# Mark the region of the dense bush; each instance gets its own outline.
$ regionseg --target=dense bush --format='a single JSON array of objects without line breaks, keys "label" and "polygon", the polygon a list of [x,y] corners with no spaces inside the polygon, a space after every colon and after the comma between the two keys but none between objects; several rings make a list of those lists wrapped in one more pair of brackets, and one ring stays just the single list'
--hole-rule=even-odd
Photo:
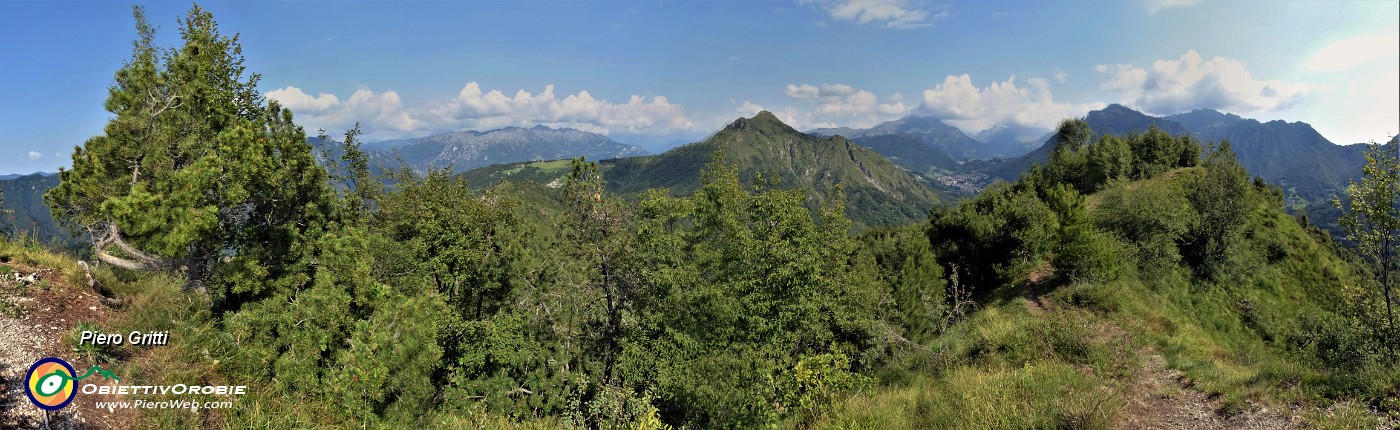
[{"label": "dense bush", "polygon": [[994,186],[954,209],[935,210],[931,217],[928,233],[943,266],[957,269],[957,276],[977,294],[985,294],[1024,273],[1025,269],[1035,264],[1051,249],[1059,227],[1059,222],[1053,211],[1039,198],[1034,190],[1025,187],[1002,184]]}]

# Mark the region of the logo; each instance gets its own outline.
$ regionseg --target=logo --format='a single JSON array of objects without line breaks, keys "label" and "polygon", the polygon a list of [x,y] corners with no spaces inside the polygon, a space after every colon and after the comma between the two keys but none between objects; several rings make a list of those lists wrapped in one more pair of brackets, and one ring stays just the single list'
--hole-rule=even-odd
[{"label": "logo", "polygon": [[76,372],[70,364],[63,360],[55,357],[46,357],[35,362],[30,368],[25,380],[26,393],[33,404],[42,409],[49,410],[57,410],[63,408],[73,401],[75,394],[76,382],[91,376],[95,373],[107,378],[120,381],[116,376],[96,365],[92,366],[84,375],[75,377]]}]

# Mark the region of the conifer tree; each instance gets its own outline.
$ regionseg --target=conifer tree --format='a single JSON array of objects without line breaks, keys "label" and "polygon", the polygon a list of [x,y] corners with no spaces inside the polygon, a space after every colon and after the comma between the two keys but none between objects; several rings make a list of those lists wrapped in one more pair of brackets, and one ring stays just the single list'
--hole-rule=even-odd
[{"label": "conifer tree", "polygon": [[183,272],[192,288],[210,287],[216,303],[231,306],[273,290],[306,282],[306,271],[295,267],[307,264],[308,244],[332,216],[333,196],[326,183],[327,175],[313,157],[303,130],[292,122],[292,113],[257,93],[258,74],[247,72],[238,37],[222,35],[210,13],[195,5],[180,23],[182,46],[166,49],[154,45],[155,31],[139,6],[134,8],[137,33],[131,59],[117,71],[104,107],[114,115],[102,132],[74,149],[71,168],[60,171],[60,184],[44,196],[56,219],[90,238],[97,259],[127,269]]}]

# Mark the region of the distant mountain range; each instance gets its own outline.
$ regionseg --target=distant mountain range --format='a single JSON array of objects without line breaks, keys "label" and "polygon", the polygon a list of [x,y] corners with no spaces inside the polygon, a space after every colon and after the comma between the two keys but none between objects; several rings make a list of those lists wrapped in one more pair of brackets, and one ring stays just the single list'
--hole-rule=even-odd
[{"label": "distant mountain range", "polygon": [[[1153,117],[1123,106],[1115,104],[1086,114],[1085,119],[1097,136],[1106,134],[1121,135],[1144,132],[1154,126],[1174,136],[1192,135],[1203,143],[1229,141],[1241,164],[1250,173],[1282,187],[1285,191],[1290,209],[1329,210],[1331,197],[1344,190],[1349,180],[1359,178],[1364,159],[1365,145],[1336,145],[1319,134],[1311,125],[1301,122],[1290,123],[1279,120],[1262,122],[1208,109],[1200,109],[1185,113],[1162,117]],[[1052,137],[1046,139],[1040,148],[1021,156],[1005,160],[967,163],[959,174],[967,177],[981,179],[982,183],[997,179],[1013,180],[1032,165],[1046,162],[1054,143]]]},{"label": "distant mountain range", "polygon": [[[1122,105],[1114,104],[1088,113],[1085,118],[1097,136],[1139,134],[1154,126],[1174,136],[1192,135],[1204,143],[1228,140],[1245,170],[1285,189],[1289,209],[1330,212],[1330,198],[1345,189],[1348,181],[1359,177],[1365,145],[1337,145],[1320,135],[1311,125],[1301,122],[1259,121],[1208,109],[1161,117],[1147,115]],[[971,194],[994,180],[1014,180],[1033,165],[1046,162],[1053,147],[1053,132],[1029,127],[997,126],[980,132],[975,139],[937,119],[926,117],[908,117],[866,129],[844,127],[810,130],[810,134],[821,136],[845,136],[884,155],[900,166],[941,184]]]},{"label": "distant mountain range", "polygon": [[[1089,112],[1084,118],[1094,132],[1094,138],[1104,135],[1125,135],[1144,132],[1154,126],[1174,136],[1181,136],[1187,133],[1186,128],[1179,123],[1149,116],[1121,105],[1113,104],[1102,109]],[[968,163],[962,168],[962,174],[981,180],[982,184],[998,179],[1013,181],[1033,165],[1046,163],[1054,145],[1053,132],[1044,136],[1036,149],[1018,156],[1005,159]]]},{"label": "distant mountain range", "polygon": [[1320,135],[1311,125],[1301,122],[1288,123],[1280,120],[1263,122],[1207,109],[1203,109],[1163,118],[1183,124],[1194,135],[1203,140],[1218,142],[1228,140],[1246,170],[1282,187],[1295,205],[1324,201],[1344,190],[1349,180],[1359,178],[1366,145],[1337,145]]},{"label": "distant mountain range", "polygon": [[[804,190],[812,206],[826,199],[835,185],[840,184],[846,196],[848,213],[857,224],[871,226],[900,224],[924,219],[930,209],[950,199],[939,195],[932,187],[878,153],[843,137],[824,137],[801,133],[785,124],[771,113],[761,112],[753,117],[737,119],[705,140],[676,148],[658,155],[608,160],[599,163],[609,190],[621,194],[634,194],[655,188],[667,188],[675,195],[692,194],[700,185],[700,173],[717,152],[723,153],[725,162],[737,164],[742,180],[749,184],[761,173],[764,178],[777,179],[779,188]],[[541,162],[537,163],[514,163],[479,169],[465,174],[469,183],[488,185],[504,180],[531,181],[558,186],[568,169],[567,163]],[[906,145],[923,145],[917,141],[909,141]]]},{"label": "distant mountain range", "polygon": [[[510,127],[487,131],[461,131],[418,138],[369,143],[362,146],[377,169],[398,169],[400,158],[411,169],[421,174],[430,169],[452,168],[454,172],[462,172],[475,168],[494,164],[525,161],[562,159],[583,156],[589,159],[606,159],[644,155],[648,152],[639,147],[616,142],[603,135],[570,128],[557,129],[541,125],[530,128]],[[332,150],[333,156],[338,156],[338,145],[315,138],[309,138],[316,148]]]},{"label": "distant mountain range", "polygon": [[992,153],[996,154],[1001,158],[1009,158],[1025,154],[1035,149],[1053,134],[1052,130],[1036,127],[1016,125],[997,125],[978,133],[974,138],[983,143]]},{"label": "distant mountain range", "polygon": [[966,135],[962,131],[935,118],[920,116],[911,116],[883,123],[867,129],[837,128],[830,128],[810,130],[808,134],[819,136],[841,136],[859,142],[867,138],[900,135],[905,135],[919,140],[929,147],[939,151],[950,158],[958,161],[971,159],[994,158],[997,154],[981,142]]},{"label": "distant mountain range", "polygon": [[923,116],[911,116],[886,122],[870,128],[860,129],[846,127],[813,129],[806,133],[821,136],[843,136],[859,143],[871,138],[905,135],[920,140],[927,146],[941,152],[949,158],[959,162],[981,159],[1009,158],[1024,154],[1038,147],[1051,130],[1017,125],[998,125],[980,132],[974,137],[969,136],[961,130],[933,117]]},{"label": "distant mountain range", "polygon": [[[913,116],[864,129],[836,128],[800,133],[765,112],[750,118],[740,118],[702,141],[650,156],[637,147],[616,142],[605,136],[573,129],[511,127],[483,132],[469,131],[364,145],[376,170],[397,169],[399,157],[415,172],[451,166],[477,187],[504,181],[530,181],[557,186],[570,165],[565,159],[581,156],[601,161],[610,191],[634,195],[650,188],[667,188],[678,195],[693,192],[699,185],[699,172],[719,150],[729,162],[738,164],[745,181],[760,173],[780,180],[780,187],[804,189],[813,205],[823,199],[834,184],[843,184],[851,217],[864,225],[885,225],[923,219],[931,207],[974,193],[995,179],[1013,180],[1032,165],[1045,162],[1054,143],[1047,130],[1021,127],[993,127],[972,138],[937,119]],[[1304,210],[1323,223],[1337,216],[1329,200],[1360,174],[1365,145],[1334,145],[1305,122],[1261,121],[1205,109],[1156,118],[1117,104],[1088,113],[1085,119],[1097,135],[1141,133],[1154,126],[1176,136],[1191,134],[1205,143],[1229,140],[1242,165],[1252,174],[1283,187],[1291,210]],[[70,241],[69,235],[54,222],[42,200],[42,194],[59,182],[56,173],[0,176],[4,194],[3,209],[12,210],[3,222],[13,232],[25,232],[44,241]],[[339,145],[312,137],[309,141],[336,158]]]},{"label": "distant mountain range", "polygon": [[8,174],[0,175],[0,180],[9,180],[18,178],[26,176],[37,175],[42,177],[53,176],[58,174],[55,172],[41,172],[37,172],[26,174]]},{"label": "distant mountain range", "polygon": [[60,177],[55,173],[40,172],[26,175],[5,175],[0,178],[0,192],[3,192],[3,203],[0,203],[0,210],[6,211],[0,219],[0,226],[10,235],[25,235],[45,243],[57,245],[61,247],[72,244],[73,240],[66,229],[59,226],[52,216],[48,207],[43,201],[43,194],[58,185]]}]

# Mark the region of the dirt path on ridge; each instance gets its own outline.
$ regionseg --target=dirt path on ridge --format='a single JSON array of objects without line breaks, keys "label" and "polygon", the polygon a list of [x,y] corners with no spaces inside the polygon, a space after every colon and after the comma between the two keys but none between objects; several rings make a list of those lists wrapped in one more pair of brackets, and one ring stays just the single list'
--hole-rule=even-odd
[{"label": "dirt path on ridge", "polygon": [[1202,430],[1255,430],[1298,429],[1301,424],[1301,417],[1287,411],[1279,411],[1264,407],[1260,407],[1229,417],[1218,414],[1222,401],[1192,387],[1188,378],[1180,371],[1168,368],[1166,361],[1161,354],[1149,348],[1143,348],[1139,353],[1141,367],[1134,380],[1125,390],[1125,404],[1114,427],[1121,429]]},{"label": "dirt path on ridge", "polygon": [[[43,411],[32,404],[25,393],[24,380],[29,369],[38,359],[45,357],[59,357],[68,361],[79,373],[93,364],[77,358],[63,342],[63,337],[81,322],[90,321],[103,325],[115,312],[103,305],[100,296],[85,286],[73,286],[64,282],[60,273],[50,268],[36,268],[12,262],[0,263],[23,275],[36,274],[38,281],[29,285],[9,280],[0,281],[0,299],[12,304],[0,316],[0,400],[0,429],[44,428],[46,419]],[[131,427],[134,412],[129,410],[108,411],[95,409],[95,400],[105,400],[96,396],[78,393],[73,403],[63,409],[47,414],[48,429],[102,429]],[[13,310],[19,308],[17,316]]]}]

